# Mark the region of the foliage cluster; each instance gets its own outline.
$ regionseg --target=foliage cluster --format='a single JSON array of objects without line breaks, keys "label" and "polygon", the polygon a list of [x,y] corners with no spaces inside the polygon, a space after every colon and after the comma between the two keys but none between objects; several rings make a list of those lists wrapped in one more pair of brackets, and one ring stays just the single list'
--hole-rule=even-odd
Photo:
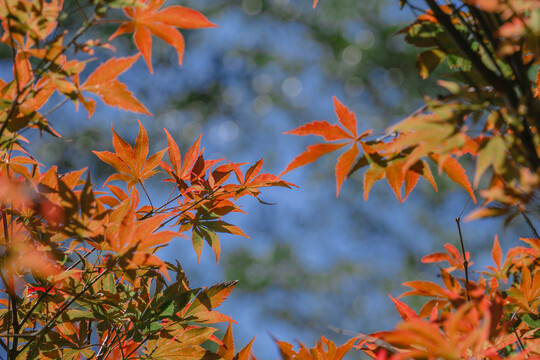
[{"label": "foliage cluster", "polygon": [[[363,184],[366,201],[373,183],[385,178],[400,202],[406,199],[422,176],[437,190],[428,162],[433,161],[438,169],[467,191],[476,204],[476,191],[483,199],[483,204],[467,216],[470,220],[501,216],[507,224],[518,215],[524,217],[534,238],[520,238],[528,246],[511,248],[504,258],[496,235],[492,250],[493,265],[474,280],[469,277],[469,254],[465,249],[460,226],[461,214],[456,220],[460,238],[461,252],[450,244],[445,245],[447,253],[436,253],[422,258],[425,263],[449,263],[441,270],[442,285],[416,279],[402,284],[412,289],[401,296],[417,295],[428,298],[418,314],[400,300],[391,298],[404,321],[393,330],[358,336],[356,344],[349,342],[338,348],[324,338],[311,350],[303,346],[296,352],[289,343],[278,343],[284,359],[308,359],[327,356],[339,359],[354,346],[375,358],[384,359],[424,358],[435,359],[487,358],[492,359],[508,358],[517,359],[539,356],[539,287],[538,262],[540,238],[528,214],[538,219],[539,209],[540,171],[539,152],[540,70],[540,5],[533,1],[514,1],[482,0],[440,4],[433,0],[425,0],[425,10],[410,2],[401,1],[401,7],[407,6],[419,14],[413,23],[400,31],[408,43],[424,49],[418,56],[416,67],[421,77],[426,78],[444,61],[452,71],[442,75],[438,83],[447,93],[436,98],[424,97],[425,105],[407,118],[387,129],[385,135],[376,138],[370,137],[372,129],[358,133],[355,115],[336,99],[334,101],[338,124],[316,121],[292,130],[288,134],[321,136],[326,142],[311,145],[290,163],[285,172],[315,161],[325,154],[350,145],[338,159],[335,169],[338,195],[344,179],[366,166]],[[466,156],[476,162],[473,186],[458,159]],[[489,170],[489,180],[483,185],[480,181]],[[462,272],[463,276],[452,275],[456,271]]]},{"label": "foliage cluster", "polygon": [[[236,354],[229,317],[215,310],[235,287],[235,281],[192,289],[179,263],[164,262],[157,253],[174,239],[189,236],[199,260],[205,241],[220,260],[220,233],[246,236],[239,228],[223,219],[229,214],[242,211],[236,200],[248,196],[258,199],[262,187],[294,187],[276,175],[261,173],[263,160],[251,164],[204,158],[200,136],[182,156],[175,139],[165,130],[168,147],[149,156],[149,139],[141,122],[135,143],[131,146],[112,129],[114,152],[94,151],[97,157],[115,169],[101,190],[95,187],[86,168],[59,175],[56,166],[46,169],[27,149],[24,133],[32,130],[59,136],[48,119],[54,94],[85,108],[91,118],[98,104],[89,94],[99,97],[104,104],[137,113],[151,114],[117,77],[142,57],[152,73],[152,37],[158,37],[175,49],[181,65],[185,46],[180,29],[210,28],[216,26],[200,13],[184,6],[166,6],[164,0],[93,0],[78,6],[75,14],[65,14],[63,0],[5,0],[0,3],[1,42],[12,51],[13,79],[0,82],[0,202],[2,219],[0,277],[4,287],[0,302],[0,344],[9,359],[132,359],[249,359],[252,341]],[[539,213],[540,87],[540,4],[531,0],[471,0],[458,4],[425,0],[427,10],[406,1],[400,3],[419,13],[415,22],[401,31],[408,43],[425,49],[418,57],[417,70],[425,78],[445,61],[452,71],[438,82],[447,94],[426,99],[421,109],[375,138],[371,130],[359,131],[355,115],[339,100],[333,99],[339,124],[319,120],[292,130],[289,134],[322,136],[325,142],[308,146],[283,172],[311,163],[323,155],[347,146],[336,165],[337,194],[346,178],[364,167],[364,195],[366,199],[374,182],[386,178],[400,202],[406,199],[422,176],[437,190],[429,162],[465,189],[476,204],[476,189],[485,202],[469,218],[504,216],[506,223],[517,216],[524,216],[535,237],[521,238],[528,246],[512,248],[504,258],[496,236],[492,248],[493,265],[474,280],[468,275],[469,257],[461,240],[461,251],[447,244],[447,252],[425,256],[423,262],[448,262],[441,270],[442,285],[420,280],[404,283],[412,289],[403,295],[419,295],[429,298],[418,314],[400,300],[391,298],[404,321],[393,330],[355,337],[339,347],[323,337],[313,349],[277,341],[283,359],[342,359],[353,347],[375,358],[462,358],[517,359],[540,356],[539,332],[540,278],[538,267],[540,240],[533,225]],[[111,57],[93,69],[86,69],[96,47],[114,49],[112,39],[131,32],[137,53],[129,57]],[[171,192],[167,201],[155,205],[145,189],[145,182],[160,172]],[[109,39],[86,39],[89,28],[110,23],[119,25]],[[477,161],[472,185],[458,159],[465,156]],[[81,26],[75,33],[63,30],[67,16],[80,16]],[[229,321],[227,332],[221,340],[209,325]],[[141,191],[149,204],[140,205]]]}]

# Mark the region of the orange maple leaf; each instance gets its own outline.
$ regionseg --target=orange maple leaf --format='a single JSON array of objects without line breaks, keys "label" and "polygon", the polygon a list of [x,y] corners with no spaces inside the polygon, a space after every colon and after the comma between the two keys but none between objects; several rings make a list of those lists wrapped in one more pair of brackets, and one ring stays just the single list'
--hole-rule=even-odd
[{"label": "orange maple leaf", "polygon": [[235,199],[248,194],[257,198],[260,193],[259,188],[273,186],[280,186],[290,188],[297,185],[283,181],[277,176],[267,173],[259,174],[262,168],[263,163],[263,159],[260,159],[245,172],[245,177],[242,173],[237,164],[231,163],[234,172],[240,185],[236,193]]},{"label": "orange maple leaf", "polygon": [[[116,79],[117,77],[128,69],[136,62],[140,55],[138,54],[132,57],[116,58],[112,58],[98,67],[87,79],[81,87],[81,90],[91,92],[97,94],[107,105],[134,112],[152,115],[143,104],[140,103],[127,88],[125,84]],[[92,100],[86,100],[80,94],[79,99],[81,101],[91,117],[95,109],[95,102]]]},{"label": "orange maple leaf", "polygon": [[201,154],[200,145],[202,134],[199,137],[194,143],[186,152],[182,163],[182,157],[177,144],[167,130],[164,128],[168,141],[168,155],[171,165],[168,164],[163,161],[160,162],[160,166],[170,175],[172,179],[167,179],[164,181],[176,181],[179,185],[183,185],[183,191],[188,187],[184,182],[190,179],[191,175],[191,171],[197,160]]},{"label": "orange maple leaf", "polygon": [[278,345],[281,356],[285,360],[301,359],[304,360],[325,359],[340,360],[344,358],[346,354],[350,351],[354,344],[358,339],[358,337],[352,338],[345,343],[338,347],[335,343],[323,337],[315,343],[317,345],[310,349],[307,348],[304,344],[300,343],[300,349],[296,352],[292,344],[274,339]]},{"label": "orange maple leaf", "polygon": [[154,154],[147,159],[149,142],[146,131],[139,120],[139,131],[134,148],[130,145],[115,132],[111,124],[113,135],[113,144],[116,153],[105,151],[93,151],[101,160],[107,163],[116,169],[119,173],[111,175],[105,182],[105,184],[113,180],[121,180],[127,182],[128,189],[139,183],[144,183],[144,180],[157,173],[155,169],[159,164],[164,154],[167,149],[164,149]]},{"label": "orange maple leaf", "polygon": [[336,114],[340,124],[331,124],[326,121],[314,121],[284,133],[289,134],[302,136],[309,135],[315,135],[323,137],[327,141],[334,141],[345,140],[341,143],[320,143],[308,146],[305,151],[295,158],[280,175],[280,176],[294,169],[316,161],[320,157],[347,145],[351,144],[350,148],[338,158],[335,170],[337,187],[336,197],[338,196],[342,184],[352,167],[359,152],[357,142],[366,137],[371,133],[371,129],[358,135],[357,130],[357,121],[355,115],[335,97],[333,99]]},{"label": "orange maple leaf", "polygon": [[179,66],[181,65],[185,46],[183,36],[176,28],[190,29],[216,27],[218,26],[209,21],[199,12],[189,8],[181,6],[171,6],[158,11],[166,0],[148,0],[145,7],[127,7],[123,8],[126,15],[133,20],[124,21],[120,27],[110,36],[109,40],[126,33],[134,33],[133,38],[137,49],[142,53],[150,72],[153,73],[151,61],[152,38],[152,34],[160,38],[175,49],[178,55]]},{"label": "orange maple leaf", "polygon": [[418,314],[413,310],[406,304],[395,298],[394,298],[390,295],[389,295],[396,308],[403,320],[415,319],[419,318]]},{"label": "orange maple leaf", "polygon": [[444,171],[450,179],[465,189],[475,204],[477,201],[475,196],[474,191],[469,181],[464,168],[461,165],[456,159],[450,156],[441,157],[439,154],[431,154],[430,157],[432,159],[438,164],[440,170]]},{"label": "orange maple leaf", "polygon": [[235,350],[233,338],[232,324],[230,321],[227,329],[223,337],[222,342],[217,351],[217,354],[225,360],[249,360],[251,353],[251,348],[255,338],[254,338],[242,349],[235,355]]},{"label": "orange maple leaf", "polygon": [[131,269],[145,265],[159,267],[159,271],[169,278],[166,265],[158,256],[154,254],[157,249],[166,245],[175,237],[184,237],[180,233],[166,230],[158,231],[163,223],[169,216],[168,214],[162,214],[153,216],[143,220],[138,220],[136,214],[137,207],[139,202],[138,192],[135,188],[131,194],[130,198],[124,201],[124,206],[117,207],[111,214],[111,225],[107,227],[105,236],[110,247],[110,249],[116,252],[120,258],[127,261],[121,265],[127,269]]}]

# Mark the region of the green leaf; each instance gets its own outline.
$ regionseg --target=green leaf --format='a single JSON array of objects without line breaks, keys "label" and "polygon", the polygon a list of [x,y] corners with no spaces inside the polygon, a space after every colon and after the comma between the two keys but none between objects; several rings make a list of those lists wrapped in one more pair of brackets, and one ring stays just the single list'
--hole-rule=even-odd
[{"label": "green leaf", "polygon": [[506,147],[504,139],[499,136],[494,136],[482,144],[479,150],[476,167],[474,182],[474,186],[477,187],[483,173],[492,165],[496,174],[502,175],[505,171],[506,155]]},{"label": "green leaf", "polygon": [[433,23],[429,22],[422,22],[420,23],[416,23],[409,27],[407,33],[405,37],[406,42],[417,47],[434,47],[438,46],[440,42],[439,40],[440,36],[444,35],[444,29],[438,24]]},{"label": "green leaf", "polygon": [[525,314],[521,319],[532,329],[539,329],[540,327],[540,316],[536,314],[528,313],[529,314]]},{"label": "green leaf", "polygon": [[419,54],[416,62],[415,67],[424,80],[442,63],[446,56],[446,55],[443,51],[436,49],[430,49]]},{"label": "green leaf", "polygon": [[192,241],[193,247],[197,255],[198,261],[199,264],[200,262],[203,245],[203,238],[201,232],[199,228],[195,226],[193,226],[192,233]]}]

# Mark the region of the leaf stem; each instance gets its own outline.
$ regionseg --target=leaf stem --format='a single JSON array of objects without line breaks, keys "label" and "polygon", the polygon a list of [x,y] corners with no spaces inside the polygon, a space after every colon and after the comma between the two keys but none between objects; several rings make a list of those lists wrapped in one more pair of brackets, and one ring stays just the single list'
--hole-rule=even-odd
[{"label": "leaf stem", "polygon": [[70,99],[66,98],[52,108],[43,115],[44,118],[46,118],[53,112],[58,109],[66,103],[66,102]]},{"label": "leaf stem", "polygon": [[457,225],[459,234],[461,249],[462,250],[463,262],[465,277],[466,282],[465,286],[466,288],[467,300],[470,301],[469,286],[468,261],[466,255],[463,238],[460,224],[461,218],[461,213],[455,220]]},{"label": "leaf stem", "polygon": [[151,206],[153,212],[154,209],[154,207],[153,205],[150,197],[145,187],[143,182],[139,179],[138,180],[138,181],[142,188]]}]

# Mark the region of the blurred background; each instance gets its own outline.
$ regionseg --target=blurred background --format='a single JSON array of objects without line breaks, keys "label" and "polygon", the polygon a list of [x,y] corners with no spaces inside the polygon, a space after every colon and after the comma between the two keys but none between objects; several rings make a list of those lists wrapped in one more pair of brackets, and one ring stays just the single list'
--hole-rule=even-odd
[{"label": "blurred background", "polygon": [[[167,146],[163,128],[167,128],[185,151],[202,132],[206,158],[226,158],[235,162],[254,162],[264,157],[264,172],[278,173],[314,139],[281,134],[312,120],[336,121],[331,98],[335,96],[357,114],[360,131],[373,128],[381,132],[422,105],[422,95],[436,96],[439,92],[434,80],[423,81],[413,68],[417,51],[395,33],[415,18],[409,10],[399,11],[398,0],[321,0],[314,11],[311,0],[176,0],[164,5],[181,4],[202,12],[220,28],[182,32],[186,39],[185,63],[179,68],[174,50],[155,38],[152,55],[155,75],[150,75],[142,59],[120,77],[155,116],[151,117],[111,109],[98,100],[98,109],[92,119],[69,103],[51,113],[49,120],[64,139],[32,137],[32,148],[44,165],[58,164],[62,172],[89,166],[95,183],[101,183],[113,170],[99,161],[90,150],[111,150],[111,121],[119,135],[134,142],[139,118],[149,133],[154,152]],[[176,239],[163,255],[167,260],[180,259],[194,288],[237,279],[239,285],[220,309],[238,322],[234,329],[238,348],[255,336],[254,354],[261,360],[278,358],[278,351],[271,337],[291,342],[298,340],[311,347],[322,334],[341,344],[356,332],[367,333],[391,328],[400,318],[387,295],[397,296],[406,290],[400,283],[419,278],[438,282],[438,267],[421,265],[421,256],[443,250],[443,243],[459,244],[454,218],[473,209],[464,192],[444,177],[438,177],[438,194],[422,179],[407,201],[400,205],[386,182],[376,183],[367,202],[363,201],[361,171],[344,183],[339,199],[335,197],[334,154],[284,176],[300,188],[264,190],[261,199],[277,205],[264,205],[251,198],[242,203],[247,214],[227,218],[246,232],[251,239],[222,236],[222,257],[218,266],[208,246],[199,265],[190,240]],[[472,255],[474,272],[490,262],[489,249],[497,232],[504,251],[516,243],[515,229],[526,228],[519,218],[508,229],[501,229],[498,221],[480,221],[462,224],[467,249]],[[129,34],[113,40],[118,55],[128,56],[136,52]],[[147,188],[155,199],[165,199],[169,192],[156,180]],[[11,68],[8,52],[4,54],[0,69],[2,79],[10,78]],[[107,38],[115,28],[104,24],[89,35]],[[80,14],[71,10],[65,25],[75,27],[80,23]],[[418,303],[411,297],[405,301],[418,310]],[[96,57],[111,56],[106,50],[98,50]],[[88,65],[88,73],[98,65],[98,61]],[[56,98],[48,105],[50,109],[62,99]],[[113,13],[110,18],[122,18],[122,13]]]}]

